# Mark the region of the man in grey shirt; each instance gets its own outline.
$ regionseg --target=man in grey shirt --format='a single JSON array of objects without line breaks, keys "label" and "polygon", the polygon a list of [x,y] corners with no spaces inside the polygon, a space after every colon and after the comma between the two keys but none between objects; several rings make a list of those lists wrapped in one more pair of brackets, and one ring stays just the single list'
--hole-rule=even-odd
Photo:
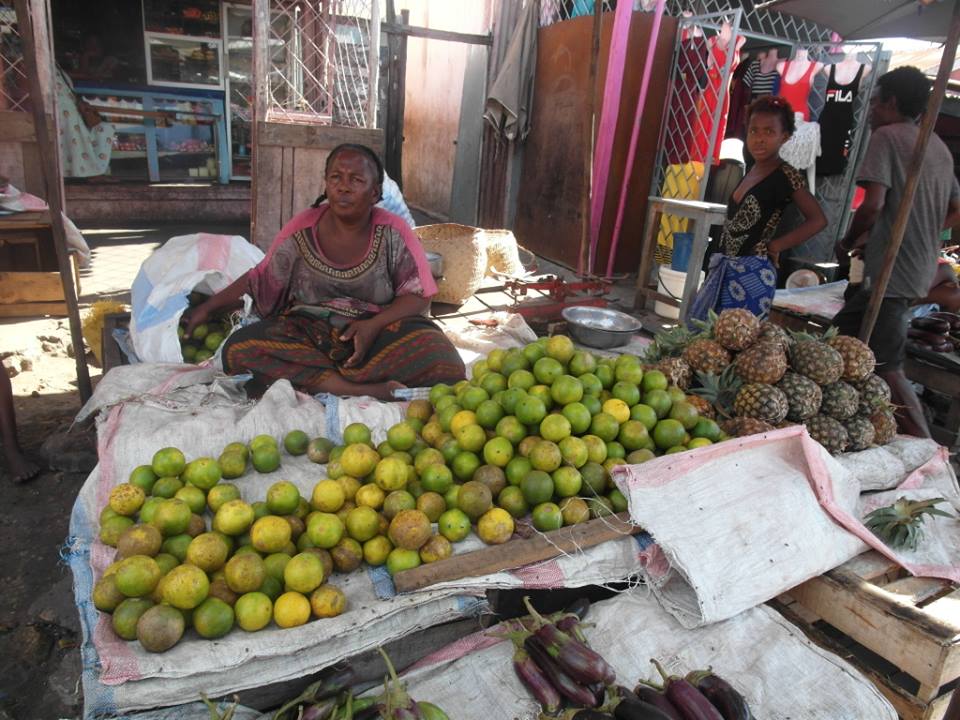
[{"label": "man in grey shirt", "polygon": [[[960,189],[953,171],[953,158],[943,141],[933,133],[929,140],[905,233],[881,306],[870,344],[877,358],[877,372],[890,386],[901,432],[927,438],[930,434],[919,401],[902,369],[905,356],[909,306],[927,295],[937,268],[941,230],[960,222]],[[895,218],[906,183],[906,172],[919,132],[917,120],[926,108],[931,82],[915,67],[900,67],[878,78],[870,104],[869,119],[873,133],[857,175],[857,183],[864,187],[866,195],[840,245],[843,250],[863,253],[865,263],[864,282],[859,291],[849,298],[832,322],[844,334],[857,335],[871,294],[872,283],[880,274]]]}]

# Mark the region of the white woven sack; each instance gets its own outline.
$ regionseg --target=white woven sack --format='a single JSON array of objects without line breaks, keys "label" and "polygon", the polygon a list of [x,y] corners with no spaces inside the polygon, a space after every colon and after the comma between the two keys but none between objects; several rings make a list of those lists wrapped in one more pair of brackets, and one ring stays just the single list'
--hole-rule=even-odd
[{"label": "white woven sack", "polygon": [[676,455],[662,456],[641,465],[619,466],[611,475],[627,499],[632,520],[648,531],[657,544],[647,556],[645,574],[661,602],[684,626],[693,627],[730,618],[842,563],[867,549],[863,541],[837,523],[818,501],[815,484],[831,495],[833,504],[848,515],[855,515],[860,485],[798,426],[735,440]]},{"label": "white woven sack", "polygon": [[[692,630],[680,627],[651,597],[638,589],[592,605],[583,628],[591,646],[599,650],[615,669],[618,683],[632,688],[639,679],[660,680],[649,658],[657,658],[675,675],[710,666],[746,697],[754,717],[769,720],[896,720],[896,712],[867,679],[843,659],[814,645],[794,626],[766,605],[754,608],[723,622]],[[495,642],[488,636],[478,632],[427,657],[403,677],[413,698],[434,703],[459,720],[485,720],[507,718],[534,720],[541,711],[512,669],[513,644],[508,641]]]},{"label": "white woven sack", "polygon": [[486,274],[491,275],[494,271],[500,273],[512,276],[521,276],[524,272],[524,268],[520,260],[516,238],[511,230],[501,229],[483,229],[482,232],[486,241],[487,251],[487,263]]},{"label": "white woven sack", "polygon": [[940,447],[934,440],[901,436],[889,444],[857,452],[847,453],[838,456],[834,459],[857,479],[861,488],[861,492],[892,489],[900,484],[906,476],[927,462],[939,452]]},{"label": "white woven sack", "polygon": [[487,267],[487,254],[485,237],[482,231],[476,228],[452,223],[418,226],[415,231],[427,251],[440,253],[443,257],[443,278],[438,280],[438,294],[433,297],[434,301],[459,305],[472,297],[481,284]]}]

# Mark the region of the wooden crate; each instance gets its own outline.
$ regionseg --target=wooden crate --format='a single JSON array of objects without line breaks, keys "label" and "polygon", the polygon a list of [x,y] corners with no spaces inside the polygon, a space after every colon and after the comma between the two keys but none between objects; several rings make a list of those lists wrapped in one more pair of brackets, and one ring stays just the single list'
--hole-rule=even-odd
[{"label": "wooden crate", "polygon": [[[893,705],[903,720],[941,720],[952,695],[952,682],[960,676],[960,588],[947,581],[909,576],[897,565],[874,551],[869,551],[833,570],[792,589],[773,604],[802,628],[814,641],[842,655],[870,678]],[[847,637],[838,640],[822,623],[831,626]],[[887,662],[871,662],[865,648]],[[892,672],[881,667],[887,664],[896,667]]]},{"label": "wooden crate", "polygon": [[[0,317],[33,317],[45,315],[67,316],[67,308],[60,274],[58,269],[48,212],[21,212],[11,216],[0,218]],[[70,259],[76,292],[80,292],[79,270],[74,257],[71,253]]]}]

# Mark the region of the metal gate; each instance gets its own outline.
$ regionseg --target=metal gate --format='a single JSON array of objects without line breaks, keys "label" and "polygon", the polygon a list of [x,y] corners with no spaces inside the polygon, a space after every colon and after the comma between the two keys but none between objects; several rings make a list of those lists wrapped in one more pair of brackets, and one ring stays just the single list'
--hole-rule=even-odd
[{"label": "metal gate", "polygon": [[16,14],[12,0],[0,0],[0,111],[10,111],[29,112],[27,80],[20,35],[16,22]]}]

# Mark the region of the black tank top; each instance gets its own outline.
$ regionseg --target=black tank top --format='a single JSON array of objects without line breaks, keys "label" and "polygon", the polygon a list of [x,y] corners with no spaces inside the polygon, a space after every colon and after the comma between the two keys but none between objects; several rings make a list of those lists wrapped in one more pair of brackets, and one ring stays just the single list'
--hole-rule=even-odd
[{"label": "black tank top", "polygon": [[851,147],[855,104],[864,67],[861,63],[854,80],[844,86],[835,81],[835,66],[831,64],[828,82],[825,93],[825,103],[819,118],[821,137],[821,154],[817,161],[816,167],[817,175],[835,175],[844,173]]}]

